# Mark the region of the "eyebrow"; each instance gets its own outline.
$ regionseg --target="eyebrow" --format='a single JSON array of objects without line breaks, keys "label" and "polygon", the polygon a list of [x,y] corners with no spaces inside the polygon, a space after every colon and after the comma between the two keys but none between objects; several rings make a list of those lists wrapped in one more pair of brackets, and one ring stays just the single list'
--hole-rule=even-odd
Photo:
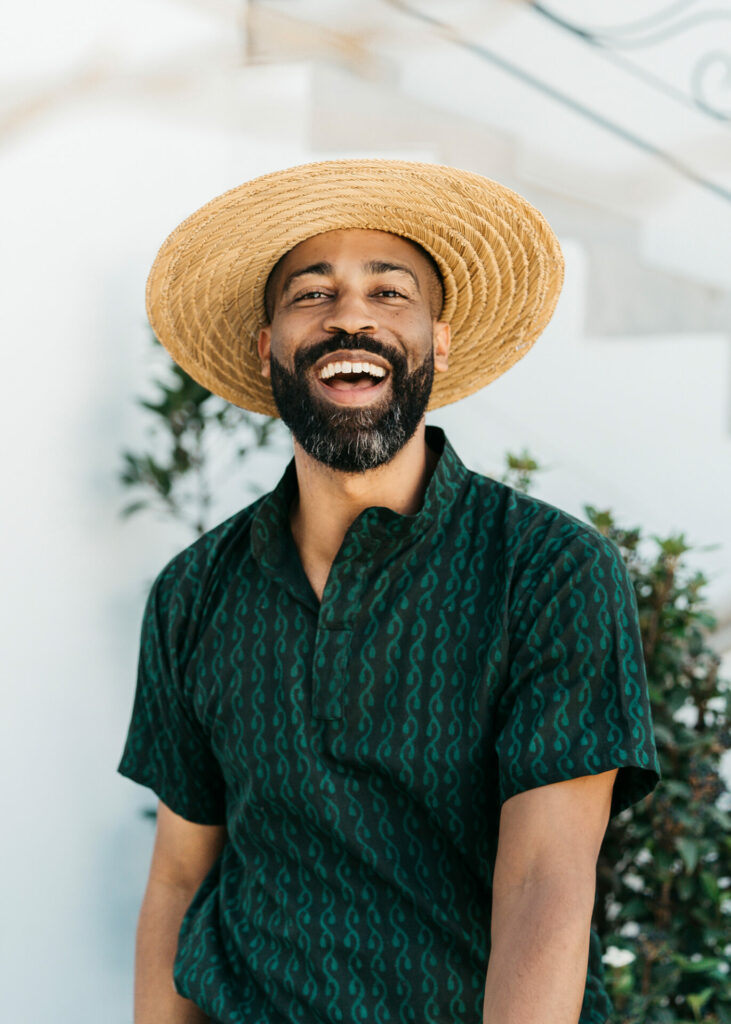
[{"label": "eyebrow", "polygon": [[390,272],[400,272],[409,276],[412,280],[418,292],[420,291],[418,279],[413,271],[406,266],[384,261],[375,260],[370,262],[365,265],[365,269],[372,274],[378,274]]},{"label": "eyebrow", "polygon": [[[326,261],[321,261],[295,271],[288,275],[284,282],[281,293],[283,297],[297,278],[307,275],[318,275],[322,276],[331,275],[334,271],[333,265]],[[420,292],[418,279],[411,269],[403,265],[380,260],[372,260],[362,266],[367,272],[375,275],[390,272],[398,272],[408,275],[412,280],[416,288]]]},{"label": "eyebrow", "polygon": [[312,274],[324,276],[333,273],[333,265],[327,262],[321,261],[295,271],[288,275],[283,284],[281,295],[287,294],[286,293],[296,279],[303,276]]}]

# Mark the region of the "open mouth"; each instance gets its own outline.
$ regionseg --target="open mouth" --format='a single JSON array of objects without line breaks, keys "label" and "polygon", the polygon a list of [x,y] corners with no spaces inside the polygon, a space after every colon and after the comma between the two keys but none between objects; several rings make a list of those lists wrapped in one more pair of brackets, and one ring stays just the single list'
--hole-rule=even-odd
[{"label": "open mouth", "polygon": [[386,389],[390,376],[390,371],[384,377],[376,377],[365,371],[348,373],[340,372],[328,378],[323,379],[318,377],[318,384],[329,397],[342,404],[359,404],[370,400],[380,394]]}]

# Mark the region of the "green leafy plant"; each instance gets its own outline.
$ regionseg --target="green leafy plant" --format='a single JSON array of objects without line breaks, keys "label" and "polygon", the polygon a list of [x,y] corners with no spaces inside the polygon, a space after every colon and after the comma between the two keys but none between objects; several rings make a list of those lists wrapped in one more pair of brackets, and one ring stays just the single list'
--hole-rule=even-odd
[{"label": "green leafy plant", "polygon": [[[169,379],[154,381],[159,395],[156,400],[139,398],[136,403],[151,414],[152,419],[147,431],[152,439],[152,450],[137,452],[123,451],[122,456],[124,465],[119,475],[120,482],[138,495],[120,511],[125,518],[146,509],[156,510],[187,525],[199,536],[210,527],[209,516],[214,496],[210,473],[210,440],[218,447],[224,438],[232,438],[237,443],[231,455],[237,466],[252,453],[269,445],[282,430],[280,418],[262,416],[237,407],[216,396],[195,381],[174,362],[168,361]],[[262,493],[256,482],[243,477],[244,484],[252,493]],[[162,346],[151,333],[151,341],[161,350]]]},{"label": "green leafy plant", "polygon": [[652,556],[640,557],[641,530],[619,528],[610,512],[585,505],[590,522],[619,546],[630,571],[637,599],[656,738],[663,779],[653,794],[610,821],[598,866],[597,924],[605,942],[636,954],[632,963],[608,972],[619,1021],[665,1024],[703,1021],[731,1024],[731,795],[720,772],[721,757],[731,746],[731,692],[728,680],[719,679],[720,659],[708,644],[708,634],[717,622],[704,603],[705,575],[688,570],[683,557],[693,549],[682,533],[665,538],[651,536],[656,548]]},{"label": "green leafy plant", "polygon": [[[721,756],[731,747],[731,686],[718,676],[720,660],[707,641],[717,622],[704,602],[705,575],[688,570],[684,557],[693,549],[683,534],[663,538],[618,526],[612,513],[587,504],[584,509],[588,522],[617,545],[627,565],[637,600],[658,753],[663,777],[653,793],[610,820],[598,862],[594,922],[605,949],[605,982],[616,1008],[610,1024],[731,1024],[731,795],[720,773]],[[206,474],[209,458],[203,441],[209,434],[249,432],[249,444],[238,444],[231,455],[237,465],[253,451],[270,443],[279,419],[258,417],[221,401],[172,364],[172,381],[159,383],[159,401],[138,401],[154,418],[153,432],[166,450],[164,456],[125,452],[121,483],[144,493],[122,511],[126,516],[154,506],[202,534],[212,497]],[[519,454],[508,453],[502,481],[527,492],[536,474],[544,469],[525,449]]]}]

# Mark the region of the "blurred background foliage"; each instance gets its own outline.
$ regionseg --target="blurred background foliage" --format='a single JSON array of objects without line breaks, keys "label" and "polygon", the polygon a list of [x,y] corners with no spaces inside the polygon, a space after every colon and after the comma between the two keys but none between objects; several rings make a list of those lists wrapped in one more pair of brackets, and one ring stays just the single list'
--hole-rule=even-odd
[{"label": "blurred background foliage", "polygon": [[[150,414],[147,432],[151,442],[146,451],[139,452],[123,451],[124,467],[120,474],[120,482],[135,493],[134,499],[122,508],[122,516],[127,517],[143,510],[155,510],[182,523],[200,537],[210,525],[209,517],[214,496],[211,479],[210,452],[228,438],[236,442],[232,452],[238,470],[251,454],[269,446],[286,430],[278,417],[265,417],[237,407],[213,394],[195,381],[175,363],[169,360],[168,379],[154,381],[158,394],[155,399],[138,398],[137,403]],[[260,486],[243,475],[242,484],[253,493],[261,493]],[[151,341],[162,352],[162,347],[152,332]]]},{"label": "blurred background foliage", "polygon": [[[731,794],[720,772],[720,759],[731,746],[731,684],[718,676],[720,660],[707,641],[717,622],[704,600],[705,575],[687,568],[684,556],[693,549],[683,534],[661,537],[618,525],[612,511],[585,504],[586,520],[618,547],[628,567],[636,596],[662,779],[653,793],[610,820],[598,861],[594,923],[605,951],[605,983],[616,1008],[610,1024],[731,1024]],[[213,494],[208,476],[210,441],[226,436],[235,440],[230,471],[240,475],[241,464],[253,453],[269,446],[285,429],[280,420],[240,410],[207,391],[171,361],[169,379],[156,382],[158,398],[137,400],[150,416],[151,451],[122,453],[121,483],[136,494],[121,512],[125,517],[152,508],[187,525],[197,537],[206,531]],[[526,451],[506,454],[501,482],[527,492],[543,467]],[[250,490],[262,490],[249,479]]]}]

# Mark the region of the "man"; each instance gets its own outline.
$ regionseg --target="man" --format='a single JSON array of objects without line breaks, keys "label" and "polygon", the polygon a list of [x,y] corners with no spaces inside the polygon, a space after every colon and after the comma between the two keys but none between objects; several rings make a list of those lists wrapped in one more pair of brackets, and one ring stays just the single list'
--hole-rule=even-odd
[{"label": "man", "polygon": [[616,546],[564,511],[467,469],[440,428],[425,424],[425,412],[478,390],[523,357],[555,308],[564,270],[557,241],[539,213],[507,188],[468,172],[417,163],[352,159],[291,168],[247,183],[208,204],[182,224],[163,245],[148,281],[148,310],[157,334],[181,366],[214,392],[253,411],[280,415],[293,434],[294,455],[275,489],[192,543],[165,566],[152,587],[143,619],[137,692],[119,772],[157,792],[157,833],[136,944],[135,1024],[427,1022],[431,1024],[601,1024],[612,1008],[602,983],[601,948],[592,924],[596,861],[609,818],[653,790],[660,778],[632,586]]}]

